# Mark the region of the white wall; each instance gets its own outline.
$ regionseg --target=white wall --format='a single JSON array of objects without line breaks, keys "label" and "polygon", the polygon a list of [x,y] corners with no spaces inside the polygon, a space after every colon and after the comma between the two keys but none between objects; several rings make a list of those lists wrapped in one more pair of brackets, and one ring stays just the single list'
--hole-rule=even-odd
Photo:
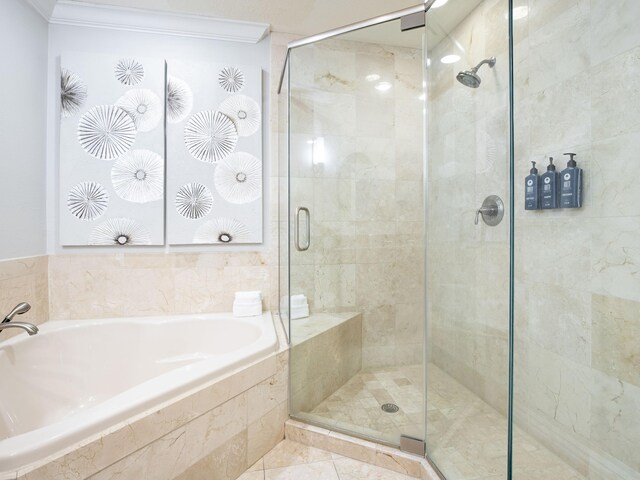
[{"label": "white wall", "polygon": [[0,102],[1,109],[0,122],[0,260],[46,254],[46,116],[47,74],[47,23],[35,10],[22,0],[2,0],[0,8]]},{"label": "white wall", "polygon": [[269,180],[270,174],[269,151],[269,132],[268,128],[269,112],[268,104],[269,92],[270,52],[268,36],[257,44],[249,44],[164,35],[52,24],[49,30],[49,50],[48,69],[50,80],[48,86],[48,101],[47,192],[48,250],[50,254],[68,252],[115,252],[110,248],[88,247],[64,248],[59,245],[58,224],[58,197],[57,182],[59,159],[59,116],[58,87],[55,81],[59,75],[60,56],[65,52],[109,53],[136,56],[156,57],[166,59],[177,58],[197,61],[226,62],[261,66],[263,73],[263,121],[264,229],[264,246],[200,246],[175,248],[171,247],[132,247],[126,251],[223,251],[256,250],[265,251],[269,248],[270,232],[269,210],[270,196]]}]

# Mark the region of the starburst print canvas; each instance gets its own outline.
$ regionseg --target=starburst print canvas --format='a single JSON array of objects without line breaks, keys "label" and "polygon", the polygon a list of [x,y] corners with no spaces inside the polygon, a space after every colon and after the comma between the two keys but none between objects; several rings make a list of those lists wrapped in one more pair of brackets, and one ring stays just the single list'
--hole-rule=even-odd
[{"label": "starburst print canvas", "polygon": [[[65,246],[94,245],[164,245],[165,128],[165,61],[161,59],[140,58],[123,55],[96,55],[69,53],[62,56],[59,82],[60,134],[59,180],[60,243]],[[173,90],[181,95],[183,110],[190,100],[181,83],[173,83]],[[180,113],[172,114],[171,120],[180,119]]]},{"label": "starburst print canvas", "polygon": [[263,242],[262,80],[261,68],[253,66],[190,62],[178,60],[167,60],[167,235],[169,244],[254,244]]}]

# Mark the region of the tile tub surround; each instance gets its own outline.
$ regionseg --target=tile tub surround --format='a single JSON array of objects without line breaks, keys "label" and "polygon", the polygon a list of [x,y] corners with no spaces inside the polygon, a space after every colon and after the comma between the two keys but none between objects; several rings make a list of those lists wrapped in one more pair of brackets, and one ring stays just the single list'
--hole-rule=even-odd
[{"label": "tile tub surround", "polygon": [[286,479],[313,480],[409,480],[413,478],[407,475],[395,472],[386,468],[357,460],[289,440],[285,440],[277,445],[237,480],[282,480]]},{"label": "tile tub surround", "polygon": [[[19,303],[25,301],[31,304],[31,311],[21,316],[15,317],[13,321],[23,321],[38,325],[49,319],[48,289],[48,257],[42,256],[25,258],[0,261],[0,312],[1,320],[7,314]],[[0,342],[23,332],[17,329],[8,329],[0,333]]]},{"label": "tile tub surround", "polygon": [[316,406],[351,379],[362,368],[362,316],[358,313],[324,314],[312,314],[309,318],[292,320],[292,346],[290,350],[291,364],[291,410],[294,415],[312,411]]},{"label": "tile tub surround", "polygon": [[[307,206],[311,212],[312,241],[308,252],[291,251],[291,295],[303,293],[308,297],[312,312],[334,312],[357,311],[362,313],[363,367],[419,363],[423,357],[423,299],[423,215],[422,172],[423,158],[422,135],[415,135],[415,126],[422,124],[422,89],[421,52],[414,49],[333,39],[293,50],[291,57],[291,194],[294,205]],[[313,165],[310,142],[319,137],[324,138],[326,162]],[[365,77],[374,72],[394,85],[391,90],[381,94]]]},{"label": "tile tub surround", "polygon": [[[179,478],[202,478],[209,472],[219,470],[217,461],[224,464],[223,475],[217,478],[233,480],[280,441],[284,435],[284,423],[287,418],[288,350],[282,341],[280,351],[131,419],[53,458],[47,458],[25,470],[17,472],[18,479],[132,479],[151,478],[155,480]],[[277,329],[282,330],[278,321]]]},{"label": "tile tub surround", "polygon": [[235,291],[262,290],[265,310],[269,310],[271,293],[270,257],[266,254],[254,252],[219,253],[127,253],[92,255],[57,255],[49,257],[50,315],[52,319],[104,318],[122,316],[136,316],[231,311]]}]

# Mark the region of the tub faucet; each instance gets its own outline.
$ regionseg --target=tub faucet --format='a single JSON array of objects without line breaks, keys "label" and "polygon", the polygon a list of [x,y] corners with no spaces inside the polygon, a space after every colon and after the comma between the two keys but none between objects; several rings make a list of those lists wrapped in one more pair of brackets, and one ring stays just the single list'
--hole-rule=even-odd
[{"label": "tub faucet", "polygon": [[0,324],[0,331],[10,328],[19,328],[24,330],[31,336],[37,334],[39,330],[38,327],[32,324],[24,322],[4,322]]},{"label": "tub faucet", "polygon": [[4,319],[1,323],[6,323],[11,322],[16,315],[21,315],[28,312],[31,308],[30,304],[25,302],[21,302],[13,308],[10,312]]},{"label": "tub faucet", "polygon": [[21,315],[28,312],[31,308],[29,304],[25,302],[21,302],[13,308],[0,324],[0,331],[9,328],[20,328],[24,330],[31,336],[37,334],[39,330],[36,326],[30,323],[22,322],[12,322],[13,318],[17,315]]}]

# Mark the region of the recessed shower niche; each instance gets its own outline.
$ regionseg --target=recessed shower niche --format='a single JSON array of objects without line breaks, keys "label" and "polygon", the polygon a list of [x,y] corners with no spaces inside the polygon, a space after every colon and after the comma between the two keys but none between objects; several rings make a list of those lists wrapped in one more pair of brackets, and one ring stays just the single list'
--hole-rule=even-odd
[{"label": "recessed shower niche", "polygon": [[165,241],[171,245],[244,243],[257,244],[263,241],[262,148],[262,73],[259,67],[118,56],[70,53],[62,55],[60,86],[60,154],[59,187],[60,243],[65,246],[94,245],[164,245]]}]

